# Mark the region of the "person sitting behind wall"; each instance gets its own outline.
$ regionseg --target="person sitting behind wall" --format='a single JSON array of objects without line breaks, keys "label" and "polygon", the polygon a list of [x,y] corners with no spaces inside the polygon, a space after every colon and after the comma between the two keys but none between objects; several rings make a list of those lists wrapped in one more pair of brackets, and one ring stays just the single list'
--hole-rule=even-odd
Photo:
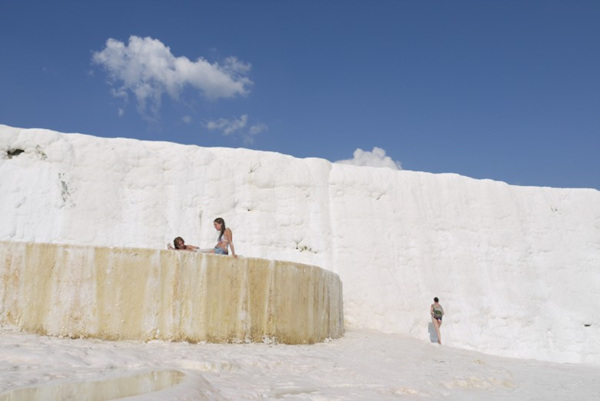
[{"label": "person sitting behind wall", "polygon": [[237,258],[232,240],[232,230],[226,227],[224,219],[218,216],[213,222],[215,230],[219,231],[219,235],[217,239],[217,243],[213,249],[202,250],[202,252],[211,253],[221,255],[229,255],[229,248],[231,249],[232,257]]},{"label": "person sitting behind wall", "polygon": [[186,245],[184,239],[181,237],[176,237],[173,242],[174,246],[172,246],[169,242],[167,245],[168,249],[174,250],[178,250],[195,252],[199,250],[199,247],[191,245]]}]

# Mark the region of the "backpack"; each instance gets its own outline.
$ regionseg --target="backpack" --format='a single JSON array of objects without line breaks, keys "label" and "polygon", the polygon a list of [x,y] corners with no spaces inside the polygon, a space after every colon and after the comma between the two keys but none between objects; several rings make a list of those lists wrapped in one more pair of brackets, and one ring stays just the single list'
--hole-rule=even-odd
[{"label": "backpack", "polygon": [[444,313],[442,308],[437,306],[434,306],[433,309],[434,318],[440,318],[442,317]]}]

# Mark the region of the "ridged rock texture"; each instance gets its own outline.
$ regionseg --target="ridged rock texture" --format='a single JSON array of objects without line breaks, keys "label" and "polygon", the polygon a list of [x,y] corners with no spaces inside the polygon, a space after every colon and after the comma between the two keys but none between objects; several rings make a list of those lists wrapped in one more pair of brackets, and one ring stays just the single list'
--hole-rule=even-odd
[{"label": "ridged rock texture", "polygon": [[300,159],[281,154],[243,149],[215,148],[73,134],[0,126],[0,241],[62,244],[103,247],[162,249],[179,234],[189,243],[206,249],[215,245],[217,235],[212,223],[215,217],[223,217],[233,232],[236,251],[243,256],[313,265],[338,274],[343,284],[345,326],[406,334],[431,342],[429,307],[436,295],[446,310],[442,332],[442,344],[504,356],[564,362],[600,363],[600,309],[596,298],[600,291],[600,191],[592,189],[568,189],[516,186],[497,181],[472,179],[464,176],[344,165],[314,158]]}]

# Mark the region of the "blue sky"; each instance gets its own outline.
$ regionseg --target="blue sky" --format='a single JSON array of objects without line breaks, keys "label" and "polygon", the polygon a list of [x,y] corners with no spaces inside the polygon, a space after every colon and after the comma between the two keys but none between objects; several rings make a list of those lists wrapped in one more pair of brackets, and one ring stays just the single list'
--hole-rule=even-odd
[{"label": "blue sky", "polygon": [[360,162],[437,173],[447,172],[529,186],[600,188],[600,1],[552,1],[400,1],[312,1],[54,1],[1,0],[0,5],[0,123],[23,128],[41,128],[106,137],[124,137],[208,146],[242,147],[334,161],[358,158]]}]

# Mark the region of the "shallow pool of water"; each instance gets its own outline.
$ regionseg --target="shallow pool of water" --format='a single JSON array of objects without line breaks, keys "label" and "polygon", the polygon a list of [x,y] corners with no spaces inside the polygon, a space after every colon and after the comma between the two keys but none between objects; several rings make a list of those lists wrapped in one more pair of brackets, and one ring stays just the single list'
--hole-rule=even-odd
[{"label": "shallow pool of water", "polygon": [[139,395],[157,391],[176,385],[182,382],[185,376],[181,371],[167,370],[169,371],[150,371],[135,375],[95,381],[83,382],[63,382],[55,384],[50,383],[38,386],[17,389],[0,394],[0,401],[38,401],[59,400],[64,401],[68,400],[81,401],[103,401]]}]

